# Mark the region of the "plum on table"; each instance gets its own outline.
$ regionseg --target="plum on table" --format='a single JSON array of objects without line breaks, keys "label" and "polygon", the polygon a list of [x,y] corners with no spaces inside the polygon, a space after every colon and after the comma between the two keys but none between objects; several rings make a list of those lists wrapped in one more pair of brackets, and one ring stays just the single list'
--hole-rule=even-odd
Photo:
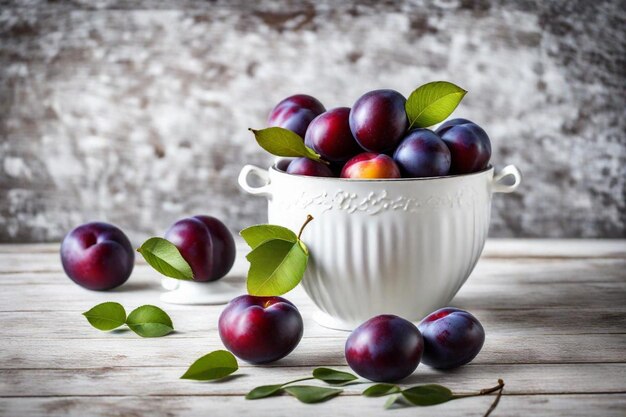
[{"label": "plum on table", "polygon": [[358,375],[376,382],[391,382],[403,379],[413,373],[420,362],[424,347],[424,342],[419,330],[414,324],[400,317],[386,314],[374,317],[363,323],[351,333],[346,342],[345,349],[345,354],[348,364]]},{"label": "plum on table", "polygon": [[296,306],[284,298],[276,296],[270,297],[243,295],[232,300],[221,313],[218,325],[219,333],[224,346],[236,356],[245,361],[255,364],[261,364],[275,361],[284,357],[296,348],[303,335],[303,320]]},{"label": "plum on table", "polygon": [[121,285],[129,278],[134,266],[134,251],[128,238],[120,229],[113,225],[102,222],[91,222],[79,226],[66,235],[62,243],[60,253],[63,268],[67,275],[76,283],[88,289],[95,290],[108,290]]},{"label": "plum on table", "polygon": [[424,339],[424,354],[422,358],[422,362],[432,367],[442,369],[449,369],[459,367],[472,361],[480,351],[484,343],[485,333],[481,324],[471,313],[455,308],[447,307],[438,310],[430,314],[419,323],[418,327]]}]

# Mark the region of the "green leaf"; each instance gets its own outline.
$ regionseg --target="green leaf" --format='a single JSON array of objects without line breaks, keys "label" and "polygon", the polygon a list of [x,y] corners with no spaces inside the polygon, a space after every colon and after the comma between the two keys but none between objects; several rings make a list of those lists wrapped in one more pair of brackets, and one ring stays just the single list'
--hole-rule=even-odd
[{"label": "green leaf", "polygon": [[384,406],[385,409],[389,409],[390,408],[395,404],[402,398],[401,394],[394,394],[389,397],[385,403]]},{"label": "green leaf", "polygon": [[434,384],[429,384],[425,385],[417,386],[402,390],[402,396],[412,404],[420,406],[426,406],[444,403],[453,399],[453,395],[450,389],[440,385]]},{"label": "green leaf", "polygon": [[249,400],[252,400],[264,398],[272,396],[282,392],[283,384],[279,384],[275,385],[270,385],[260,386],[253,389],[247,394],[245,398]]},{"label": "green leaf", "polygon": [[362,392],[362,395],[368,397],[380,397],[401,392],[400,387],[394,384],[383,383],[379,383],[369,387]]},{"label": "green leaf", "polygon": [[180,253],[177,247],[172,243],[165,239],[158,237],[152,237],[144,242],[137,251],[142,254],[147,263],[160,273],[168,277],[183,280],[192,280],[194,276],[190,266]]},{"label": "green leaf", "polygon": [[106,302],[97,305],[82,314],[86,317],[89,323],[94,327],[100,330],[105,331],[112,330],[124,324],[126,320],[126,313],[124,307],[120,304],[116,302]]},{"label": "green leaf", "polygon": [[409,129],[417,127],[428,127],[438,123],[444,120],[453,112],[467,92],[454,84],[443,81],[438,81],[425,84],[414,90],[408,98],[405,105],[406,112],[410,123]]},{"label": "green leaf", "polygon": [[296,287],[303,277],[308,261],[308,251],[304,243],[299,240],[295,243],[279,239],[274,239],[265,242],[250,252],[247,256],[250,266],[247,279],[247,287],[249,295],[262,296],[274,296],[284,294]]},{"label": "green leaf", "polygon": [[341,389],[329,388],[303,385],[295,385],[289,386],[283,388],[285,392],[295,397],[300,401],[304,403],[317,403],[325,401],[338,395],[344,391]]},{"label": "green leaf", "polygon": [[257,143],[268,152],[276,156],[289,157],[305,157],[317,161],[326,163],[315,151],[305,145],[303,139],[297,134],[287,129],[279,127],[271,127],[266,129],[258,130],[250,129],[255,136]]},{"label": "green leaf", "polygon": [[251,248],[253,249],[270,240],[279,239],[291,242],[296,242],[298,238],[297,238],[296,234],[287,228],[281,226],[261,224],[262,225],[255,225],[242,230],[240,234]]},{"label": "green leaf", "polygon": [[358,377],[352,374],[347,372],[339,371],[329,368],[320,367],[313,370],[313,377],[319,380],[321,380],[329,384],[340,384],[352,381],[358,379]]},{"label": "green leaf", "polygon": [[223,378],[238,370],[238,364],[236,359],[233,354],[225,350],[217,350],[203,356],[195,361],[180,378],[185,379],[203,381],[214,380]]},{"label": "green leaf", "polygon": [[173,324],[171,318],[161,309],[152,305],[144,305],[132,311],[128,316],[126,323],[132,331],[142,337],[159,337],[164,336],[173,331]]}]

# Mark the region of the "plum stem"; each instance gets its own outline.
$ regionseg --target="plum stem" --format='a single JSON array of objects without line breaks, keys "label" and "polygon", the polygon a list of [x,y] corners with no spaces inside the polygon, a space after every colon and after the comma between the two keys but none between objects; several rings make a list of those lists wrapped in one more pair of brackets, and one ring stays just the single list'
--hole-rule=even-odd
[{"label": "plum stem", "polygon": [[467,394],[458,394],[454,395],[454,399],[472,397],[485,395],[498,391],[502,391],[502,390],[504,386],[505,385],[503,380],[502,379],[498,379],[498,385],[494,387],[486,389],[482,389],[481,391],[477,393]]},{"label": "plum stem", "polygon": [[494,411],[498,404],[502,395],[504,384],[504,382],[500,379],[498,380],[500,387],[498,393],[496,397],[491,405],[484,415],[483,417],[487,417]]},{"label": "plum stem", "polygon": [[314,218],[309,214],[308,213],[306,220],[300,229],[297,239],[300,240],[302,234],[305,228]]}]

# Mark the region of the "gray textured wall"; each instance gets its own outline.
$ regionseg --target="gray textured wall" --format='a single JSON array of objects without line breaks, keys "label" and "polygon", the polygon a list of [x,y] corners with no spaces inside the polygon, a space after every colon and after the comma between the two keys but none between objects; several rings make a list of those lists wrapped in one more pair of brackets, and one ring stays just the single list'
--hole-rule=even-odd
[{"label": "gray textured wall", "polygon": [[352,104],[361,93],[386,86],[408,94],[416,86],[432,80],[451,80],[470,91],[455,114],[481,123],[493,140],[495,166],[515,163],[526,176],[520,194],[495,196],[491,236],[625,237],[626,89],[626,1],[527,1],[465,0],[361,2],[352,1],[156,2],[87,1],[0,1],[0,241],[45,241],[58,239],[72,227],[87,220],[102,219],[117,223],[137,241],[149,234],[161,234],[172,221],[188,214],[205,213],[220,216],[234,230],[265,219],[265,202],[244,195],[235,183],[238,171],[244,163],[267,165],[271,158],[258,149],[246,127],[262,127],[267,113],[280,98],[300,91],[313,94],[329,107]]}]

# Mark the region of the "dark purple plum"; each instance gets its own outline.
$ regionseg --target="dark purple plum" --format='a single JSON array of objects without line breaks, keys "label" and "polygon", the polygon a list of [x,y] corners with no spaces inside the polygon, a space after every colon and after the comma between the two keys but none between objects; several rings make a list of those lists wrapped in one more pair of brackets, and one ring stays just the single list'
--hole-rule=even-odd
[{"label": "dark purple plum", "polygon": [[381,315],[370,319],[354,330],[348,338],[345,347],[345,356],[350,367],[359,375],[370,380],[378,382],[390,382],[400,380],[412,374],[420,362],[424,347],[424,342],[421,333],[414,324],[404,319],[394,315]]},{"label": "dark purple plum", "polygon": [[480,351],[485,339],[485,332],[479,321],[472,315],[466,311],[450,307],[446,307],[433,312],[421,321],[418,327],[424,338],[424,354],[422,358],[422,362],[432,367],[440,369],[449,369],[459,367],[472,361]]},{"label": "dark purple plum", "polygon": [[299,175],[321,177],[331,177],[335,176],[332,170],[326,164],[308,159],[309,158],[297,158],[291,161],[288,166],[286,172],[290,174]]},{"label": "dark purple plum", "polygon": [[113,225],[101,222],[92,222],[80,226],[71,231],[63,240],[60,251],[62,264],[67,275],[76,283],[90,290],[108,290],[123,284],[129,277],[134,267],[134,251],[129,240],[121,230]]},{"label": "dark purple plum", "polygon": [[468,120],[459,118],[450,120],[441,125],[436,131],[451,151],[451,163],[450,174],[464,174],[479,171],[485,169],[488,165],[491,155],[491,142],[486,132],[478,125]]},{"label": "dark purple plum", "polygon": [[352,133],[361,147],[368,151],[382,153],[394,149],[405,133],[408,127],[408,120],[405,109],[406,98],[394,90],[384,89],[369,92],[360,97],[353,106],[350,113],[349,122]]},{"label": "dark purple plum", "polygon": [[304,139],[307,128],[313,119],[326,110],[320,101],[311,96],[303,94],[298,94],[286,98],[277,104],[268,116],[268,125],[281,127],[293,131]]},{"label": "dark purple plum", "polygon": [[400,143],[393,156],[404,177],[428,177],[443,176],[448,174],[451,162],[451,156],[450,151],[446,145],[438,135],[429,129],[416,129],[409,132]]},{"label": "dark purple plum", "polygon": [[350,109],[346,107],[341,107],[326,111],[315,118],[310,124],[307,130],[305,138],[305,144],[314,150],[326,160],[334,162],[344,162],[357,154],[362,152],[363,150],[356,141],[351,132],[349,122]]},{"label": "dark purple plum", "polygon": [[223,311],[220,316],[218,326],[220,337],[225,347],[236,356],[245,361],[255,364],[261,364],[275,361],[284,357],[294,350],[302,338],[303,332],[303,320],[297,308],[289,301],[280,297],[263,297],[247,295],[242,295],[232,300]]},{"label": "dark purple plum", "polygon": [[194,281],[203,282],[218,280],[228,273],[234,263],[236,252],[234,239],[230,231],[219,219],[209,216],[200,215],[179,220],[165,233],[165,238],[174,244],[191,267],[194,274]]}]

